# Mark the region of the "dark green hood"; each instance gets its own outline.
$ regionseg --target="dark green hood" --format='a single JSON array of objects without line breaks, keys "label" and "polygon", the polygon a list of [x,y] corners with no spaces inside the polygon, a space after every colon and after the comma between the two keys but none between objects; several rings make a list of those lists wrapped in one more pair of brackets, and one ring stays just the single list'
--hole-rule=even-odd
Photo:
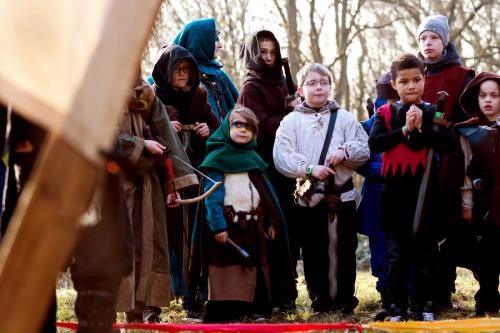
[{"label": "dark green hood", "polygon": [[222,64],[212,57],[214,57],[216,36],[216,24],[214,18],[205,18],[191,21],[180,31],[174,39],[172,43],[182,46],[191,52],[198,64],[198,68],[202,76],[202,83],[206,89],[208,94],[208,101],[219,122],[223,120],[225,115],[235,106],[238,96],[238,91],[231,79],[222,69]]},{"label": "dark green hood", "polygon": [[225,173],[238,173],[252,171],[259,171],[263,172],[268,166],[256,151],[257,144],[255,139],[244,145],[238,144],[233,141],[230,136],[230,123],[229,125],[230,112],[224,119],[221,125],[207,140],[207,148],[208,154],[200,167],[202,168],[218,170]]},{"label": "dark green hood", "polygon": [[211,18],[203,18],[194,20],[185,25],[173,40],[173,43],[181,46],[190,51],[200,66],[200,71],[205,72],[202,67],[210,67],[221,68],[222,66],[218,61],[214,59],[216,31],[216,26],[215,19]]}]

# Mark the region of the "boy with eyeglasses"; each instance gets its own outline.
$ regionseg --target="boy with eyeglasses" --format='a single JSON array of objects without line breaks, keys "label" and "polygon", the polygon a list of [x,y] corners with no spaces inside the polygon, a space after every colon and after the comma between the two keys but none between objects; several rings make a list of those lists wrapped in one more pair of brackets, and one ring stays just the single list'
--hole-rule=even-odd
[{"label": "boy with eyeglasses", "polygon": [[[356,272],[355,252],[357,247],[357,239],[355,219],[355,200],[357,193],[352,182],[352,175],[355,169],[368,160],[370,154],[367,142],[368,137],[361,125],[349,112],[342,108],[334,101],[330,100],[332,75],[326,67],[320,64],[307,64],[298,73],[298,93],[306,99],[283,119],[277,131],[273,152],[274,162],[277,170],[287,177],[294,178],[308,176],[318,181],[326,181],[326,200],[322,200],[313,207],[297,207],[297,218],[301,221],[299,233],[304,267],[304,273],[313,310],[319,312],[340,311],[345,314],[351,314],[359,302],[354,295]],[[324,161],[320,162],[320,158],[330,121],[334,125],[330,141],[327,145]]]},{"label": "boy with eyeglasses", "polygon": [[[164,105],[173,127],[180,139],[192,166],[198,167],[206,155],[205,143],[208,137],[218,126],[218,122],[207,100],[207,91],[200,83],[198,67],[193,55],[183,47],[173,44],[164,48],[162,54],[153,68],[152,75],[155,82],[153,86],[157,96]],[[196,214],[197,203],[167,210],[167,215],[170,261],[170,267],[172,278],[172,288],[175,295],[179,298],[185,294],[187,281],[184,280],[188,268],[187,261],[190,244],[190,239]],[[192,318],[196,314],[201,315],[201,310],[196,302],[191,302],[189,297],[185,297],[185,304],[189,311],[194,309],[199,310],[189,314]],[[182,191],[182,197],[195,197],[198,193],[198,188],[192,188]]]}]

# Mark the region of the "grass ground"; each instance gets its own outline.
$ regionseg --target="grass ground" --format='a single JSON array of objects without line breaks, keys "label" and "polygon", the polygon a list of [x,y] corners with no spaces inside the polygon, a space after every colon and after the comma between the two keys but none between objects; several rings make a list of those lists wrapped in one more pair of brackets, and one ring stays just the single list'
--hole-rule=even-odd
[{"label": "grass ground", "polygon": [[[351,320],[357,323],[367,323],[372,321],[372,317],[377,311],[379,307],[379,296],[375,289],[375,279],[367,269],[362,271],[358,271],[356,283],[356,295],[360,302]],[[461,319],[470,316],[474,310],[474,294],[478,287],[478,284],[469,271],[464,269],[458,269],[458,277],[456,283],[457,291],[453,296],[454,310],[443,313],[439,319]],[[298,285],[299,295],[297,302],[297,310],[296,314],[287,315],[283,314],[275,315],[268,322],[338,322],[344,319],[338,314],[334,313],[330,314],[316,315],[310,311],[310,301],[307,295],[306,288],[303,277],[301,274]],[[61,287],[57,289],[58,303],[58,321],[68,322],[75,322],[76,320],[73,309],[74,302],[76,295],[75,291],[72,289]],[[163,322],[176,323],[186,323],[184,310],[179,302],[174,301],[169,308],[164,308],[161,317]],[[118,322],[123,322],[123,314],[119,314],[118,318]]]}]

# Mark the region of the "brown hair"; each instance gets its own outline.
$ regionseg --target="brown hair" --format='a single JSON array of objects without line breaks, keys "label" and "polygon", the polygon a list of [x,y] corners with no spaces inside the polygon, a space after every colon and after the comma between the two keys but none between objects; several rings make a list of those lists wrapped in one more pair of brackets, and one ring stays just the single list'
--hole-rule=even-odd
[{"label": "brown hair", "polygon": [[257,33],[257,39],[259,42],[268,40],[274,42],[276,45],[276,38],[270,31],[264,30]]},{"label": "brown hair", "polygon": [[424,71],[424,66],[420,59],[414,55],[410,53],[401,53],[395,57],[391,65],[391,69],[390,69],[392,80],[396,81],[398,72],[408,69],[412,69],[416,68],[419,69],[422,75],[425,76]]},{"label": "brown hair", "polygon": [[304,85],[305,78],[312,72],[316,72],[322,76],[328,76],[329,82],[331,85],[332,83],[332,74],[329,69],[325,66],[321,64],[317,63],[310,63],[305,65],[301,68],[297,74],[297,78],[298,86],[301,87]]},{"label": "brown hair", "polygon": [[233,115],[237,113],[238,114],[244,118],[247,122],[251,131],[252,131],[253,136],[254,140],[256,138],[258,134],[258,130],[259,122],[254,112],[250,109],[246,107],[239,105],[234,109],[232,110],[229,119],[230,123]]}]

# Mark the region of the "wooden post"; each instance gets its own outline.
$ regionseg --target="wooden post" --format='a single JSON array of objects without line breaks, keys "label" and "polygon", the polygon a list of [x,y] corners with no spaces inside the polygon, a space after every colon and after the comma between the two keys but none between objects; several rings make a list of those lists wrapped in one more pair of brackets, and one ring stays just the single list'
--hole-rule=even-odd
[{"label": "wooden post", "polygon": [[[0,19],[4,24],[0,32],[0,44],[4,46],[0,56],[0,98],[13,104],[15,110],[50,130],[50,137],[20,198],[7,232],[0,246],[0,331],[5,332],[38,332],[55,286],[56,273],[67,264],[77,237],[78,219],[89,205],[99,171],[104,168],[99,152],[110,148],[114,141],[119,116],[138,69],[141,55],[156,14],[161,4],[161,0],[133,1],[111,0],[77,2],[54,0],[47,0],[40,4],[27,0],[0,3]],[[22,45],[16,41],[20,36],[15,31],[33,39],[33,43],[24,40]],[[46,58],[37,50],[38,44],[45,45]],[[41,117],[37,112],[37,106],[44,110]],[[60,72],[61,67],[67,69],[71,72]],[[48,89],[44,84],[57,88]],[[61,80],[54,84],[51,80]],[[70,66],[73,61],[75,68]]]}]

